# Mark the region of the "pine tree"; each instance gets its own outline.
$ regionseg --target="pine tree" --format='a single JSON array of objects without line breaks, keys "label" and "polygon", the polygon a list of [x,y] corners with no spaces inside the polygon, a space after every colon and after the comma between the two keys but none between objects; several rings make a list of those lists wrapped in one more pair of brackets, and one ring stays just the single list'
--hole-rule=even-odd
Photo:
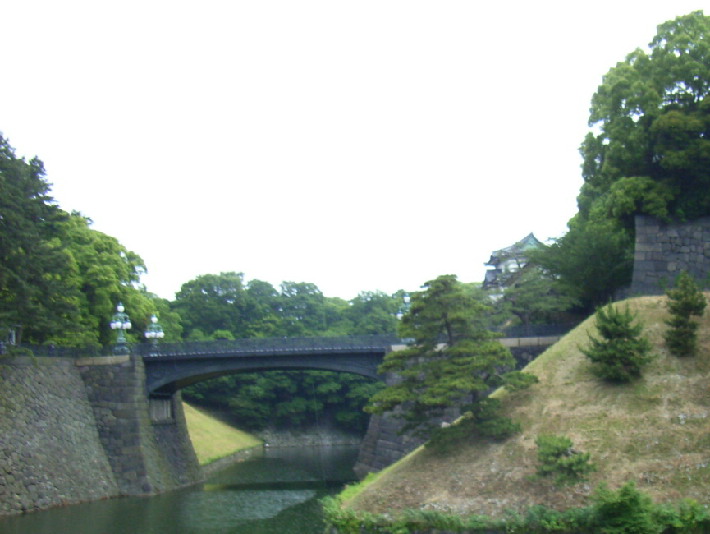
[{"label": "pine tree", "polygon": [[375,395],[366,409],[370,413],[380,414],[401,407],[401,415],[406,422],[403,431],[413,430],[421,435],[428,435],[433,428],[435,418],[442,416],[448,408],[472,401],[471,413],[476,413],[475,408],[492,388],[501,386],[514,377],[518,386],[529,384],[535,377],[512,371],[516,363],[510,352],[495,339],[495,335],[482,326],[484,315],[489,308],[472,296],[454,275],[444,275],[424,284],[425,291],[412,294],[410,311],[401,319],[400,335],[405,338],[414,338],[414,343],[404,350],[388,353],[380,367],[381,373],[394,373],[399,380]]},{"label": "pine tree", "polygon": [[641,368],[651,360],[649,340],[641,335],[643,328],[643,324],[633,324],[635,317],[627,306],[623,313],[610,304],[604,307],[599,308],[595,316],[597,329],[601,338],[589,335],[590,344],[589,348],[579,348],[595,365],[595,372],[604,379],[614,382],[628,382],[641,375]]},{"label": "pine tree", "polygon": [[671,352],[678,356],[689,356],[695,353],[697,346],[697,333],[698,323],[690,317],[694,316],[702,316],[707,303],[703,294],[698,288],[692,277],[685,270],[679,276],[676,282],[676,287],[666,292],[668,298],[667,305],[672,317],[665,321],[669,328],[665,335],[665,342]]},{"label": "pine tree", "polygon": [[573,448],[571,440],[567,436],[547,435],[541,435],[535,440],[539,450],[537,454],[539,463],[537,473],[540,477],[553,477],[556,485],[569,485],[585,480],[588,473],[596,470],[595,464],[590,463],[590,454],[580,452]]}]

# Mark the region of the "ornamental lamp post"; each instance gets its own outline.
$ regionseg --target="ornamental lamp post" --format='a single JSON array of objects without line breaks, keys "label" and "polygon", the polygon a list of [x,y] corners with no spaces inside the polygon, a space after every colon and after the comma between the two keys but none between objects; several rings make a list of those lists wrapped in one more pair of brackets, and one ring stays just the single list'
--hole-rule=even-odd
[{"label": "ornamental lamp post", "polygon": [[410,297],[408,293],[405,293],[402,298],[404,304],[400,308],[396,315],[397,319],[400,320],[402,319],[403,315],[409,312],[410,304]]},{"label": "ornamental lamp post", "polygon": [[157,316],[154,313],[151,318],[151,324],[149,325],[144,333],[146,339],[150,340],[151,344],[151,354],[158,354],[158,340],[164,338],[164,332],[162,326],[158,322]]},{"label": "ornamental lamp post", "polygon": [[[411,299],[409,293],[404,293],[403,298],[403,304],[397,314],[397,319],[400,321],[405,314],[409,313],[411,305]],[[415,340],[414,338],[402,338],[402,342],[406,345],[414,344]]]},{"label": "ornamental lamp post", "polygon": [[129,352],[126,343],[125,331],[132,327],[129,316],[125,312],[124,306],[119,302],[116,308],[117,312],[112,317],[110,325],[112,330],[117,330],[117,338],[116,345],[113,350],[114,354],[125,354]]}]

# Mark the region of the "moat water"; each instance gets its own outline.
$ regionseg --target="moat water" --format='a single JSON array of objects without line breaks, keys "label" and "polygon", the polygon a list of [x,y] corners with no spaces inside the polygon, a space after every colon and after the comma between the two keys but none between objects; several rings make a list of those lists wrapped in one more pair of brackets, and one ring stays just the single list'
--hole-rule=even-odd
[{"label": "moat water", "polygon": [[70,506],[0,519],[0,534],[292,534],[322,534],[323,528],[320,498],[340,492],[345,483],[356,480],[352,469],[358,453],[357,447],[308,447],[269,448],[247,460],[234,464],[199,485],[152,497],[138,498],[121,498]]}]

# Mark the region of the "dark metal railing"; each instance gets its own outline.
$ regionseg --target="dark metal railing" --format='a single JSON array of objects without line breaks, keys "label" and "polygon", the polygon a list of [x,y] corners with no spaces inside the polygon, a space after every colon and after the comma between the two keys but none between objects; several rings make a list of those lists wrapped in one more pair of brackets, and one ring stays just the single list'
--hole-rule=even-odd
[{"label": "dark metal railing", "polygon": [[296,338],[254,338],[231,340],[220,340],[200,342],[174,343],[162,343],[156,346],[148,344],[133,345],[133,350],[144,357],[148,357],[218,355],[232,355],[285,354],[297,352],[315,353],[320,352],[343,352],[379,350],[386,350],[400,340],[396,336],[388,335],[372,335],[370,336],[312,337]]},{"label": "dark metal railing", "polygon": [[550,324],[528,325],[519,325],[511,326],[506,328],[496,329],[505,338],[518,338],[537,337],[560,336],[564,335],[577,326],[577,323],[569,323],[565,324]]},{"label": "dark metal railing", "polygon": [[[404,341],[394,335],[359,335],[361,336],[253,338],[176,343],[162,343],[155,345],[147,343],[126,344],[124,353],[133,353],[147,358],[162,357],[214,355],[268,355],[307,352],[312,353],[387,350],[393,345],[400,344]],[[103,347],[97,345],[88,347],[59,347],[51,344],[37,345],[28,344],[12,345],[0,343],[0,355],[22,354],[33,355],[37,357],[60,357],[71,358],[92,357],[115,354],[115,346]],[[558,336],[566,334],[576,324],[557,324],[553,325],[521,325],[498,330],[504,338],[516,338]]]},{"label": "dark metal railing", "polygon": [[124,351],[115,352],[117,346],[63,347],[50,344],[42,345],[24,344],[18,345],[0,344],[0,355],[31,355],[37,357],[58,357],[71,358],[94,357],[121,354],[136,354],[144,357],[181,356],[259,354],[283,354],[295,352],[344,352],[353,351],[384,350],[401,341],[395,335],[368,335],[360,336],[282,338],[249,338],[233,340],[217,340],[200,342],[162,343],[155,345],[148,343],[127,344]]}]

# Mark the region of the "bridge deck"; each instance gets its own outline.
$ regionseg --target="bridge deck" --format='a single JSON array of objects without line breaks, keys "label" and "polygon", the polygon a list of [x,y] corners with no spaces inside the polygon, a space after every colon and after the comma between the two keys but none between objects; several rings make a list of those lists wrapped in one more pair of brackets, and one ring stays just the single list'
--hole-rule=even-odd
[{"label": "bridge deck", "polygon": [[173,358],[210,357],[266,356],[301,354],[343,354],[379,352],[391,350],[392,345],[401,341],[394,336],[346,336],[348,337],[300,338],[259,338],[188,343],[162,343],[156,347],[146,344],[142,344],[134,347],[140,355],[146,358]]}]

